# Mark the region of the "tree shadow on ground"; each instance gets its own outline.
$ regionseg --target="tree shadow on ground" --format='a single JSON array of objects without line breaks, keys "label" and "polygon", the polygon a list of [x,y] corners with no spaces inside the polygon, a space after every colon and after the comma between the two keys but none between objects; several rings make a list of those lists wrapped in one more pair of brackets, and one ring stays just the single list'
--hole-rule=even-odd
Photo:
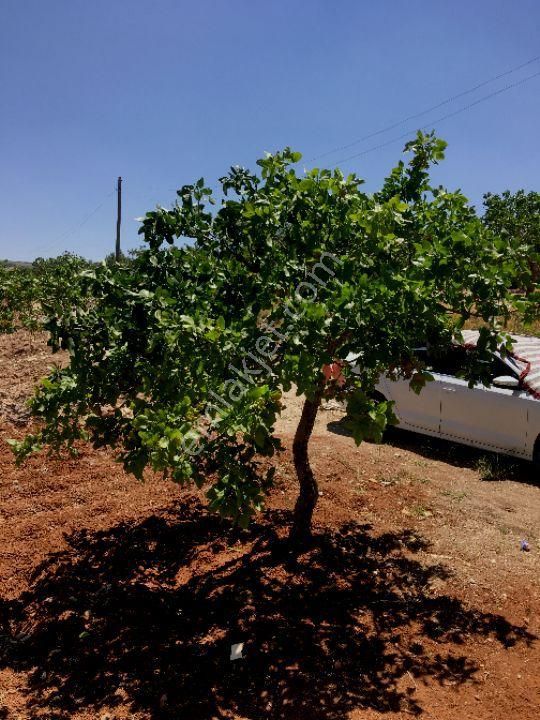
[{"label": "tree shadow on ground", "polygon": [[[484,450],[479,449],[442,439],[416,433],[411,431],[391,427],[385,432],[384,444],[401,449],[412,451],[428,459],[445,462],[453,466],[463,468],[470,468],[479,471],[484,481],[509,480],[539,486],[540,482],[540,475],[537,468],[530,462]],[[346,428],[343,420],[329,422],[326,429],[335,434],[352,437],[350,431]]]},{"label": "tree shadow on ground", "polygon": [[[102,532],[79,531],[68,538],[68,549],[49,558],[37,569],[28,592],[0,608],[5,621],[1,666],[28,673],[27,701],[30,717],[63,720],[84,709],[96,713],[119,706],[149,718],[204,720],[229,717],[340,720],[355,708],[422,713],[415,691],[416,680],[457,684],[475,681],[476,662],[467,656],[468,641],[489,637],[507,647],[535,639],[523,628],[512,625],[501,616],[467,608],[453,596],[429,594],[430,581],[449,576],[443,565],[424,566],[413,556],[428,546],[411,532],[374,534],[370,526],[352,523],[333,531],[319,531],[310,550],[296,556],[288,555],[281,539],[290,518],[287,513],[270,512],[249,531],[235,530],[203,510],[197,502],[185,502],[138,523],[125,523]],[[230,644],[245,641],[245,660],[229,661]]]}]

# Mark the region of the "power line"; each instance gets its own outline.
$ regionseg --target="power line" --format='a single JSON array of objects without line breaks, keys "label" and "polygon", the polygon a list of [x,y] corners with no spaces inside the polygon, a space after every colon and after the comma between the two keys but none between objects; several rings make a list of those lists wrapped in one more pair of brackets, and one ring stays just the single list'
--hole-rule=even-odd
[{"label": "power line", "polygon": [[95,208],[85,215],[77,225],[64,232],[58,239],[51,244],[43,244],[38,246],[34,252],[38,252],[45,248],[48,250],[55,249],[62,243],[74,234],[82,227],[102,208],[105,203],[116,191],[116,189],[106,195],[103,199]]},{"label": "power line", "polygon": [[472,87],[454,95],[426,109],[397,121],[383,128],[363,136],[347,144],[335,148],[315,156],[308,161],[309,163],[337,152],[345,150],[364,141],[385,133],[405,123],[423,116],[458,99],[474,92],[483,87],[520,70],[540,60],[540,54],[523,63],[493,77],[483,81]]},{"label": "power line", "polygon": [[[424,130],[432,127],[436,124],[467,111],[477,105],[523,84],[539,76],[540,76],[540,71],[490,93],[452,112],[446,114],[434,120],[419,129]],[[342,159],[333,164],[332,167],[336,166],[377,150],[387,146],[402,139],[410,137],[412,133],[414,133],[416,128],[412,128],[402,134],[389,140],[367,149]]]}]

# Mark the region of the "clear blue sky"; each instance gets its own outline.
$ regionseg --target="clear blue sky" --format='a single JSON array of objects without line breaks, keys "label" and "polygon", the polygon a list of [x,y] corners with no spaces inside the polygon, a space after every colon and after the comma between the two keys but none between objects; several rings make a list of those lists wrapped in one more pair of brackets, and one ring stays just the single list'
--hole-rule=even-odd
[{"label": "clear blue sky", "polygon": [[[0,115],[0,257],[30,259],[70,250],[98,259],[113,249],[115,229],[115,185],[118,174],[124,177],[123,241],[126,248],[138,244],[136,218],[155,205],[171,203],[176,188],[201,176],[212,182],[232,164],[251,165],[265,151],[291,145],[309,159],[415,113],[540,54],[540,3],[536,0],[385,0],[381,2],[354,0],[54,0],[3,0],[0,24],[0,80],[2,109]],[[461,189],[477,204],[485,191],[524,188],[540,190],[540,81],[539,77],[434,126],[449,143],[446,163],[437,170],[436,180]],[[420,119],[317,162],[329,164],[389,140],[497,89],[540,70],[540,61]],[[372,191],[398,159],[404,142],[399,140],[342,165],[366,178]]]}]

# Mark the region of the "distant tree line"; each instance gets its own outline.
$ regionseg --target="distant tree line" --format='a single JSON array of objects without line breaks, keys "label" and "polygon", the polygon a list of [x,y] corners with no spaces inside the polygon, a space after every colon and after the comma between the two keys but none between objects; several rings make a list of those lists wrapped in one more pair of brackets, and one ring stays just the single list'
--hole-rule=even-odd
[{"label": "distant tree line", "polygon": [[522,189],[514,193],[507,190],[499,194],[488,193],[484,195],[484,205],[485,211],[482,218],[484,225],[497,236],[510,241],[519,241],[523,253],[528,257],[532,275],[530,282],[537,282],[540,277],[540,193],[532,191],[528,193]]},{"label": "distant tree line", "polygon": [[0,262],[0,332],[7,333],[20,329],[37,330],[44,329],[48,316],[67,311],[80,301],[84,280],[84,272],[96,264],[70,253],[65,253],[55,258],[38,258],[31,263],[15,263],[7,261]]}]

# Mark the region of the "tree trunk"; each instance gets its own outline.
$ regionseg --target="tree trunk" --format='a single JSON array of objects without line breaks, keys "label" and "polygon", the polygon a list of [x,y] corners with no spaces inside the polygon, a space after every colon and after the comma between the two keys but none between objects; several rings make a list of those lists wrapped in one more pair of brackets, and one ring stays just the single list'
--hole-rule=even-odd
[{"label": "tree trunk", "polygon": [[293,446],[293,455],[295,468],[300,488],[294,511],[293,522],[290,532],[289,538],[293,544],[305,544],[311,537],[312,516],[318,499],[318,486],[309,463],[308,446],[318,411],[323,391],[322,385],[313,400],[305,399],[300,420],[295,435]]}]

